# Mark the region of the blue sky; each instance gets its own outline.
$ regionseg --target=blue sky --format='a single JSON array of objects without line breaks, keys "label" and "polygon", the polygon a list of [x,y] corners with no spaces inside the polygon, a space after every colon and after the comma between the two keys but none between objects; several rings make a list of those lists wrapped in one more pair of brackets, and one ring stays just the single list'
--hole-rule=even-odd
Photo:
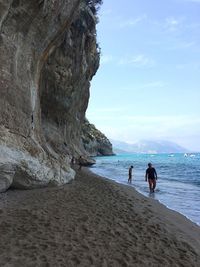
[{"label": "blue sky", "polygon": [[97,35],[101,50],[101,65],[91,83],[89,107],[86,114],[88,119],[109,138],[133,143],[141,139],[156,140],[166,140],[173,141],[192,150],[200,150],[200,48],[200,0],[129,0],[123,1],[105,0],[99,12],[100,21],[97,27]]}]

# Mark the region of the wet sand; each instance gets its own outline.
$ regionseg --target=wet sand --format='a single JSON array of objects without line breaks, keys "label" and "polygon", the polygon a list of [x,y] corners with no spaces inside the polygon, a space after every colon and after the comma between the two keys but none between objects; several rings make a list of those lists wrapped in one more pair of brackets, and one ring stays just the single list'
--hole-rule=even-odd
[{"label": "wet sand", "polygon": [[0,195],[0,266],[27,266],[83,266],[87,267],[94,266],[106,267],[131,266],[154,266],[173,266],[200,267],[200,227],[178,213],[170,210],[155,200],[142,196],[132,188],[118,184],[90,173],[86,168],[81,171],[77,171],[76,179],[69,184],[58,188],[47,188],[24,191],[14,190]]}]

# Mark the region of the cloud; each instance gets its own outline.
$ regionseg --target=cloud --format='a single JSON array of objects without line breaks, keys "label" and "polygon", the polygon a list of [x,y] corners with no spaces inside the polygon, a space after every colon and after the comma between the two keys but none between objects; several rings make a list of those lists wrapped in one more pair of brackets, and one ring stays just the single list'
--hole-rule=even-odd
[{"label": "cloud", "polygon": [[197,43],[193,41],[186,42],[184,41],[177,41],[165,49],[170,51],[177,50],[185,50],[194,48],[198,47]]},{"label": "cloud", "polygon": [[120,125],[126,125],[128,128],[131,124],[132,127],[137,127],[141,125],[145,127],[158,127],[159,131],[163,132],[168,129],[174,128],[181,129],[192,129],[191,126],[196,126],[193,128],[198,128],[200,132],[200,119],[199,117],[191,116],[139,116],[129,115],[128,110],[129,109],[123,108],[105,108],[103,109],[95,109],[95,111],[94,112],[90,112],[89,115],[98,120],[104,122],[105,119],[110,120],[110,126],[115,124],[115,122],[119,122]]},{"label": "cloud", "polygon": [[175,68],[178,70],[192,70],[196,72],[199,72],[200,70],[200,63],[198,62],[189,62],[187,63],[180,63],[175,65]]},{"label": "cloud", "polygon": [[120,15],[109,14],[109,12],[105,13],[102,13],[100,20],[101,20],[101,26],[103,22],[104,24],[105,22],[105,27],[108,29],[117,30],[121,31],[127,28],[131,28],[135,27],[146,20],[147,19],[147,15],[143,14],[136,17],[131,18],[123,17]]},{"label": "cloud", "polygon": [[125,106],[121,107],[111,107],[95,108],[91,110],[92,109],[87,110],[87,112],[86,116],[92,121],[96,121],[103,122],[105,125],[108,121],[108,125],[110,122],[111,124],[119,119],[120,117],[123,121],[123,117],[122,114],[127,114],[128,110],[129,111],[128,107],[124,107]]},{"label": "cloud", "polygon": [[121,21],[119,25],[120,28],[133,27],[140,23],[141,22],[145,20],[146,20],[147,17],[146,14],[144,14],[135,18],[131,18],[127,20]]},{"label": "cloud", "polygon": [[123,66],[124,65],[129,65],[135,67],[153,67],[155,65],[155,61],[152,59],[148,57],[143,54],[139,54],[131,57],[125,57],[120,59],[118,63],[118,64]]},{"label": "cloud", "polygon": [[133,55],[135,56],[126,56],[119,58],[113,56],[108,54],[109,55],[102,55],[100,58],[100,63],[102,64],[106,64],[113,63],[119,66],[127,66],[127,65],[138,68],[145,67],[151,67],[155,66],[155,62],[152,58],[148,57],[143,54]]},{"label": "cloud", "polygon": [[189,42],[185,42],[181,43],[179,47],[186,48],[190,48],[196,45],[197,44],[193,41]]},{"label": "cloud", "polygon": [[162,81],[154,81],[147,83],[143,84],[140,88],[144,89],[147,88],[162,88],[166,86],[166,84]]},{"label": "cloud", "polygon": [[101,15],[108,16],[112,14],[112,10],[111,9],[107,9],[103,11]]},{"label": "cloud", "polygon": [[145,123],[150,124],[159,124],[173,126],[177,127],[181,127],[185,125],[190,126],[188,125],[195,124],[199,124],[199,129],[200,127],[200,119],[199,117],[191,116],[129,116],[128,118],[132,120],[133,121]]},{"label": "cloud", "polygon": [[101,64],[105,64],[109,63],[113,61],[113,56],[111,55],[102,55],[100,58],[100,62]]},{"label": "cloud", "polygon": [[199,3],[200,5],[200,0],[178,0],[184,2],[188,2]]},{"label": "cloud", "polygon": [[100,114],[105,113],[117,112],[128,111],[128,108],[126,107],[105,107],[101,108],[95,108],[93,111],[93,113],[94,115],[100,113]]},{"label": "cloud", "polygon": [[[117,140],[126,141],[133,143],[137,140],[145,139],[149,140],[153,139],[160,140],[169,140],[174,141],[181,144],[189,147],[194,150],[200,149],[200,144],[199,140],[200,132],[200,118],[195,116],[142,116],[120,115],[116,114],[106,116],[106,114],[101,114],[103,120],[98,119],[97,128],[106,134],[109,138]],[[108,119],[106,122],[106,118]]]},{"label": "cloud", "polygon": [[182,24],[183,20],[183,17],[181,20],[179,17],[179,19],[172,17],[168,17],[167,19],[166,17],[165,24],[165,29],[168,31],[173,32],[178,30]]}]

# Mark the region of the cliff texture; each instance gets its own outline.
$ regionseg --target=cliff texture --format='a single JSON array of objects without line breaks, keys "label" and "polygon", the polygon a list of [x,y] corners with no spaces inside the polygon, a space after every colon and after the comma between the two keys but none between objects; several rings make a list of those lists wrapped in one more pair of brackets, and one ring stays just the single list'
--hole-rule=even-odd
[{"label": "cliff texture", "polygon": [[61,185],[74,178],[75,173],[70,167],[70,160],[72,155],[86,154],[80,137],[88,103],[90,81],[97,70],[99,65],[99,54],[96,42],[96,18],[90,7],[82,0],[34,0],[0,0],[0,131],[0,191],[4,191],[11,186],[18,188],[32,188],[52,184]]},{"label": "cliff texture", "polygon": [[113,155],[112,145],[107,137],[101,132],[92,124],[91,125],[87,119],[85,119],[82,129],[81,139],[85,150],[89,153],[90,156],[109,156]]}]

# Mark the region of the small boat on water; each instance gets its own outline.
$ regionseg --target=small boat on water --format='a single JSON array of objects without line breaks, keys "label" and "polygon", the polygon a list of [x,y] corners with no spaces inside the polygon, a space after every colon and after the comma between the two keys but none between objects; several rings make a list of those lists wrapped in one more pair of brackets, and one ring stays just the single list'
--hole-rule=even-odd
[{"label": "small boat on water", "polygon": [[197,155],[189,153],[185,153],[184,156],[185,157],[195,157]]}]

